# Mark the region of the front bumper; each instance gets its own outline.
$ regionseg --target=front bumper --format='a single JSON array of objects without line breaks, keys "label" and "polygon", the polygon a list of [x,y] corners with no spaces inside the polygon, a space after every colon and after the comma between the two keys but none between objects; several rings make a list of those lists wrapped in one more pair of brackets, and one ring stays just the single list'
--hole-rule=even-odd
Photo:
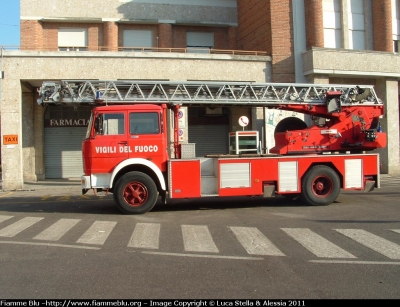
[{"label": "front bumper", "polygon": [[85,175],[81,176],[81,181],[82,195],[86,194],[87,191],[91,189],[91,183],[90,176],[83,176]]}]

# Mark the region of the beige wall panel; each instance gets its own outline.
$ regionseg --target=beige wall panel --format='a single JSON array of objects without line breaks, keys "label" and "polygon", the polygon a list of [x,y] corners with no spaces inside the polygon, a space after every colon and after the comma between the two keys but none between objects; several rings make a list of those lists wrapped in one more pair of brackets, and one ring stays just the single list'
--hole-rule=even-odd
[{"label": "beige wall panel", "polygon": [[348,75],[370,77],[379,76],[396,77],[400,77],[400,57],[396,53],[360,51],[314,48],[303,54],[303,70],[306,75],[313,74],[323,74]]},{"label": "beige wall panel", "polygon": [[[211,59],[207,60],[199,59],[193,59],[180,57],[174,58],[154,58],[134,57],[129,56],[125,57],[86,57],[82,58],[62,57],[38,57],[28,58],[24,57],[10,58],[10,62],[14,65],[13,74],[26,80],[35,79],[41,79],[45,80],[54,79],[160,79],[183,80],[205,80],[224,81],[229,80],[266,82],[265,69],[267,65],[266,61],[244,61]],[[3,91],[7,92],[7,88]]]},{"label": "beige wall panel", "polygon": [[118,19],[155,21],[160,20],[168,20],[172,22],[206,23],[227,24],[237,24],[237,15],[236,0],[192,1],[194,0],[180,1],[175,0],[155,1],[147,1],[101,0],[94,0],[83,2],[80,0],[54,0],[50,1],[46,0],[22,0],[20,10],[22,19],[54,19],[58,18],[62,20],[75,19]]}]

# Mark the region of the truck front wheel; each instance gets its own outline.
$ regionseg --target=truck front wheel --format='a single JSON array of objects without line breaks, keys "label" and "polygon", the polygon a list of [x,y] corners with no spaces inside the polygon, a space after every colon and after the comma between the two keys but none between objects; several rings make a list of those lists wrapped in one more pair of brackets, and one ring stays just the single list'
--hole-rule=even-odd
[{"label": "truck front wheel", "polygon": [[121,211],[126,214],[142,214],[151,210],[156,203],[158,196],[158,192],[155,182],[147,175],[140,172],[129,172],[121,177],[116,184],[113,192],[114,200]]},{"label": "truck front wheel", "polygon": [[303,179],[302,184],[302,190],[301,197],[307,204],[317,206],[328,205],[335,201],[340,192],[340,180],[336,172],[331,168],[327,166],[322,165],[318,165],[311,168],[306,174]]}]

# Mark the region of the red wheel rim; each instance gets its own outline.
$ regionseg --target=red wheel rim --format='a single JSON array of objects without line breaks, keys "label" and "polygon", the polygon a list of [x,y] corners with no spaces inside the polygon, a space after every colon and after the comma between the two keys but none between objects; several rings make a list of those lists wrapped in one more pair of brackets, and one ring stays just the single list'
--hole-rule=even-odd
[{"label": "red wheel rim", "polygon": [[148,197],[148,191],[146,186],[140,182],[132,182],[128,184],[124,187],[123,193],[123,197],[126,203],[131,206],[140,206],[144,204],[147,201]]},{"label": "red wheel rim", "polygon": [[319,198],[324,198],[330,195],[333,189],[333,185],[332,181],[329,177],[325,176],[318,176],[313,180],[312,185],[312,191],[315,196]]}]

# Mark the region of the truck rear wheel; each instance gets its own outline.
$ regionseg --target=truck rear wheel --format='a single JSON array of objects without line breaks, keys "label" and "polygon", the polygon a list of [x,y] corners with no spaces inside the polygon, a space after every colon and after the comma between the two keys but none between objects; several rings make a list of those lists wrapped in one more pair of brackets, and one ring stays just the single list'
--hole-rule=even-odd
[{"label": "truck rear wheel", "polygon": [[307,204],[315,206],[328,205],[335,201],[340,192],[340,180],[336,172],[331,168],[327,166],[322,165],[318,165],[311,168],[306,174],[303,179],[302,184],[302,192],[301,197]]},{"label": "truck rear wheel", "polygon": [[119,209],[126,214],[142,214],[151,210],[156,203],[158,196],[158,192],[155,182],[147,175],[140,172],[129,172],[121,177],[116,184],[113,193],[114,199]]}]

